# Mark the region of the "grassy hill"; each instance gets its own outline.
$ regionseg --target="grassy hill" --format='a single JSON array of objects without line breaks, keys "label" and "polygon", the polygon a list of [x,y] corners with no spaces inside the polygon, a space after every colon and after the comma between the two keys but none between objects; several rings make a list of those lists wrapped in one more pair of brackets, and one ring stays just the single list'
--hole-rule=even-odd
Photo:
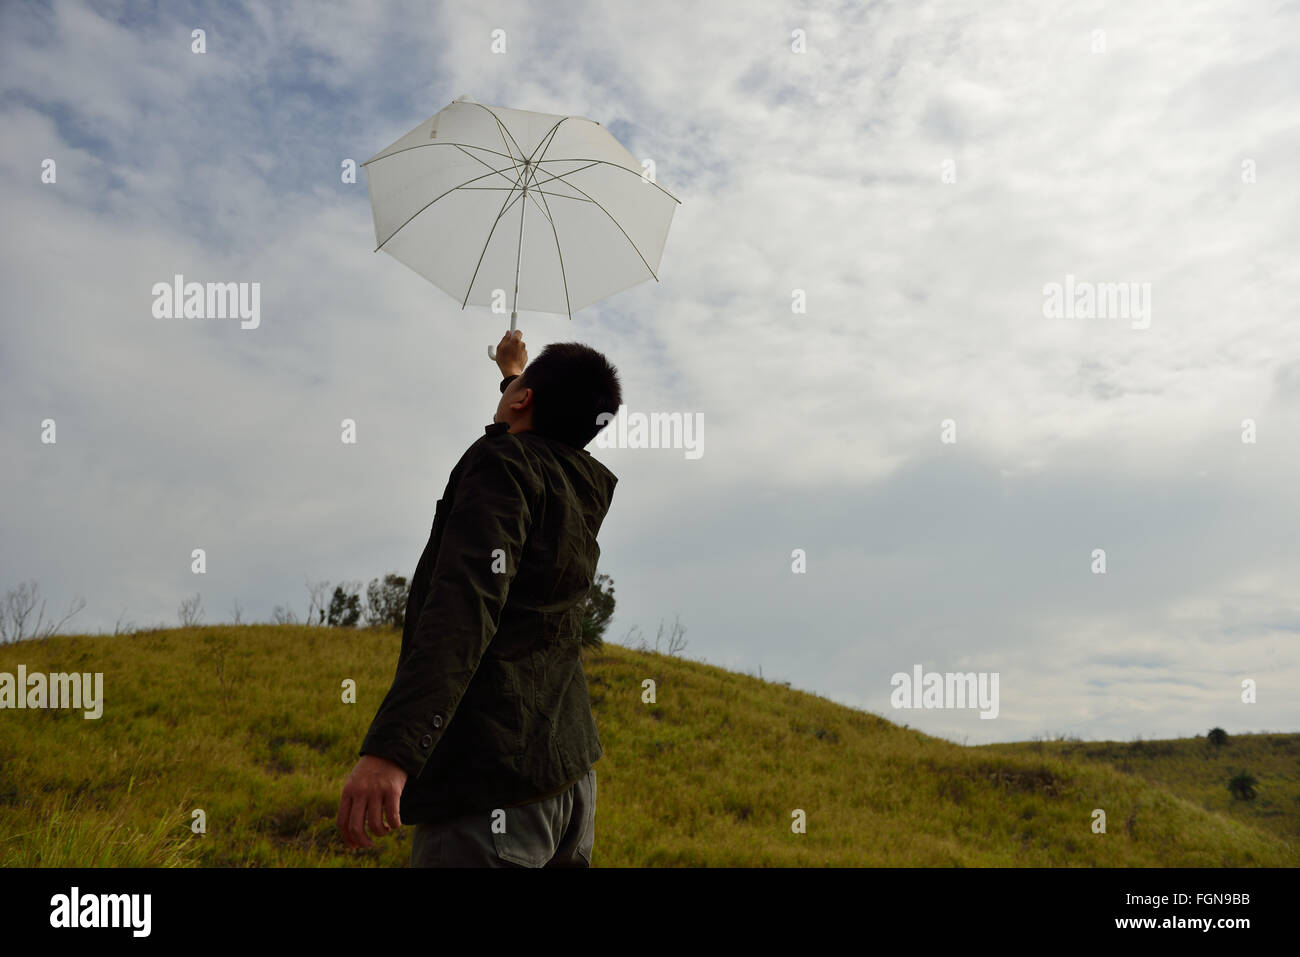
[{"label": "grassy hill", "polygon": [[[989,754],[1042,757],[1047,755],[1077,763],[1096,763],[1116,768],[1125,773],[1135,775],[1192,801],[1199,807],[1279,837],[1296,847],[1300,847],[1300,734],[1253,734],[1230,737],[1221,747],[1212,746],[1205,738],[1119,742],[1044,741],[982,746]],[[1230,777],[1245,770],[1259,780],[1255,800],[1235,800],[1226,786]]]},{"label": "grassy hill", "polygon": [[[963,747],[812,695],[694,661],[611,645],[586,657],[587,674],[605,756],[598,764],[597,866],[1294,866],[1300,863],[1295,786],[1297,735],[1234,738],[1216,758],[1192,754],[1203,742],[1146,742],[1144,747],[1072,742]],[[400,636],[392,632],[258,625],[161,630],[126,636],[73,636],[0,647],[0,672],[104,672],[104,714],[96,721],[67,710],[0,710],[0,866],[404,866],[411,830],[379,840],[374,851],[349,852],[334,827],[340,791],[371,719],[393,676]],[[1222,785],[1233,762],[1247,766],[1263,781],[1256,807],[1234,807]],[[1091,832],[1093,808],[1107,811],[1107,834]],[[206,815],[207,833],[190,832],[191,813],[200,807]],[[341,703],[342,681],[356,680],[357,704]],[[807,834],[791,833],[793,810],[807,812]],[[642,704],[642,681],[656,682],[657,703]]]}]

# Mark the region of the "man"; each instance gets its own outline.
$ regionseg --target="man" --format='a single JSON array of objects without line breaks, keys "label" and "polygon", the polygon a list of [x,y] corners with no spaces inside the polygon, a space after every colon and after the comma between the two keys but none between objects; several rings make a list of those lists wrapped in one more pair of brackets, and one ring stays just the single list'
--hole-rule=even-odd
[{"label": "man", "polygon": [[414,823],[411,866],[590,866],[594,836],[595,764],[601,753],[581,662],[581,603],[592,587],[600,550],[596,539],[618,479],[584,449],[600,429],[598,415],[616,412],[622,400],[617,371],[602,355],[579,343],[552,344],[529,367],[521,332],[507,333],[497,348],[503,392],[492,426],[461,457],[436,508],[432,533],[412,579],[396,676],[372,723],[342,794],[337,823],[348,847],[372,847],[366,828],[376,837]]}]

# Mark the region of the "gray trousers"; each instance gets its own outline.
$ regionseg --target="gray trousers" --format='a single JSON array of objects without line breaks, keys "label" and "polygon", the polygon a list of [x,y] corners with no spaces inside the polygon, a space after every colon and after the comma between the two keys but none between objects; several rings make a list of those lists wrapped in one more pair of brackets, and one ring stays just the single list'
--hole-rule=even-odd
[{"label": "gray trousers", "polygon": [[590,867],[593,850],[596,790],[596,770],[592,769],[560,795],[529,804],[470,814],[433,824],[416,824],[412,845],[411,867]]}]

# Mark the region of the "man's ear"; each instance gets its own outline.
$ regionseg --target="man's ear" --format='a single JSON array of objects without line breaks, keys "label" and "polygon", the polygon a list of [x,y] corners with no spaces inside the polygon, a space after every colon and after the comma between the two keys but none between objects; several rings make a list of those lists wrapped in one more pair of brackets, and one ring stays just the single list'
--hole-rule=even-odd
[{"label": "man's ear", "polygon": [[533,391],[529,388],[525,387],[522,392],[511,404],[511,408],[518,412],[522,412],[530,408],[533,397]]}]

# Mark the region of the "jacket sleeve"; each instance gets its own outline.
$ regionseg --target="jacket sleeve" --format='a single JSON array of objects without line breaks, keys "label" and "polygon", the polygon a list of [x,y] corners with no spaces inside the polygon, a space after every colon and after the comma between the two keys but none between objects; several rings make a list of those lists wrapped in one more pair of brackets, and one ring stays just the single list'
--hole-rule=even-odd
[{"label": "jacket sleeve", "polygon": [[524,459],[516,441],[504,435],[480,440],[458,483],[429,586],[408,651],[362,745],[360,753],[380,756],[399,764],[412,778],[419,775],[456,714],[456,710],[496,630],[523,552],[537,502],[538,480]]}]

